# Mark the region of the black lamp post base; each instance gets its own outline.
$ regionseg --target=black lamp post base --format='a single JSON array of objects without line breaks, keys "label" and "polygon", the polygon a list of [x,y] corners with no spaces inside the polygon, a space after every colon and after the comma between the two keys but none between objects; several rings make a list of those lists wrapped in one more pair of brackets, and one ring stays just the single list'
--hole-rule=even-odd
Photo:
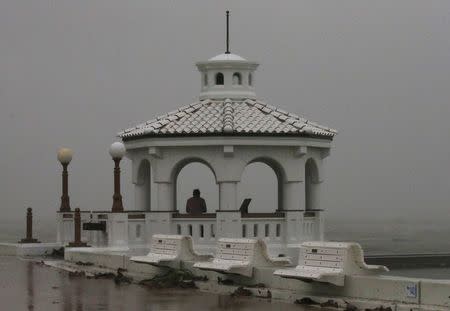
[{"label": "black lamp post base", "polygon": [[70,243],[66,246],[69,247],[90,247],[90,246],[86,244],[88,243],[83,242],[68,242]]},{"label": "black lamp post base", "polygon": [[21,239],[18,243],[24,244],[29,243],[42,243],[36,239],[32,239],[34,238],[30,239],[24,238],[25,239]]}]

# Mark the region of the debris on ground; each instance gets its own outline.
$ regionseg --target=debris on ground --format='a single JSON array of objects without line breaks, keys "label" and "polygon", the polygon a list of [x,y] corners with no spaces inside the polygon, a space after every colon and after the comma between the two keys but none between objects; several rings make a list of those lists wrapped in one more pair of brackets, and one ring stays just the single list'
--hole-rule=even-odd
[{"label": "debris on ground", "polygon": [[345,301],[346,305],[346,309],[345,307],[344,311],[358,311],[358,308],[356,306]]},{"label": "debris on ground", "polygon": [[128,284],[132,283],[132,279],[131,278],[124,275],[123,272],[126,271],[126,270],[119,268],[118,267],[117,274],[114,278],[114,282],[119,285],[119,284],[124,283],[128,283]]},{"label": "debris on ground", "polygon": [[44,261],[40,260],[42,261],[34,261],[34,265],[35,264],[39,266],[45,266],[45,265]]},{"label": "debris on ground", "polygon": [[392,308],[391,307],[387,307],[379,306],[381,307],[371,308],[366,308],[365,311],[392,311]]},{"label": "debris on ground", "polygon": [[240,286],[230,295],[233,297],[242,297],[244,296],[249,297],[247,296],[252,296],[252,292],[250,290],[243,288],[245,287]]},{"label": "debris on ground", "polygon": [[339,308],[339,306],[337,302],[331,299],[327,300],[326,302],[320,303],[321,308],[322,307]]},{"label": "debris on ground", "polygon": [[233,280],[229,279],[223,279],[219,277],[217,277],[217,280],[218,284],[225,285],[233,285],[235,284]]},{"label": "debris on ground", "polygon": [[251,288],[267,288],[265,284],[263,283],[259,283],[251,285],[246,286],[246,287]]},{"label": "debris on ground", "polygon": [[93,277],[95,279],[113,279],[115,278],[115,274],[110,272],[106,272],[108,273],[95,273]]},{"label": "debris on ground", "polygon": [[320,303],[315,301],[309,297],[303,297],[305,298],[298,299],[294,302],[295,304],[306,305],[320,305]]},{"label": "debris on ground", "polygon": [[60,247],[59,249],[53,249],[51,254],[48,256],[55,258],[62,258],[60,259],[64,258],[64,247]]},{"label": "debris on ground", "polygon": [[74,264],[81,266],[92,266],[95,264],[91,262],[86,262],[78,261]]},{"label": "debris on ground", "polygon": [[68,277],[83,277],[85,276],[85,272],[83,271],[69,271],[68,275],[70,276]]},{"label": "debris on ground", "polygon": [[208,278],[195,276],[191,271],[184,269],[176,269],[170,268],[167,272],[161,275],[158,275],[150,279],[144,280],[138,283],[151,288],[196,288],[195,281],[204,281]]}]

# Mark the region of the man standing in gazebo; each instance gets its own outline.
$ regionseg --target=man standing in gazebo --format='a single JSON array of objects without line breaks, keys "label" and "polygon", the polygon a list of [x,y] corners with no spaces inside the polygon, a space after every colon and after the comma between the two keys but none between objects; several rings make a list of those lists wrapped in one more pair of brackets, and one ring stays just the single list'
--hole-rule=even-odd
[{"label": "man standing in gazebo", "polygon": [[194,191],[193,189],[193,197],[192,197],[187,200],[186,207],[186,211],[188,214],[192,214],[196,215],[204,213],[206,213],[207,209],[206,207],[206,203],[204,199],[200,197],[200,193],[199,189],[195,189]]}]

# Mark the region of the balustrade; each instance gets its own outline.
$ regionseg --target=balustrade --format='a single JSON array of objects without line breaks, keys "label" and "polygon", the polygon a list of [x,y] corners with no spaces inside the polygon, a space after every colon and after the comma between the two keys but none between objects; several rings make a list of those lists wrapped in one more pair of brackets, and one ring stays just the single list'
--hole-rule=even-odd
[{"label": "balustrade", "polygon": [[[158,233],[184,235],[191,236],[196,248],[214,250],[218,238],[224,237],[217,235],[220,222],[215,212],[198,215],[182,214],[173,211],[161,212],[129,211],[122,213],[124,217],[118,222],[112,220],[112,212],[96,211],[95,212],[82,212],[82,220],[83,226],[82,235],[83,239],[93,246],[100,247],[111,246],[112,239],[109,235],[113,232],[119,233],[130,247],[143,246],[149,246],[152,235]],[[307,211],[299,211],[298,226],[288,232],[288,222],[292,219],[287,212],[279,211],[272,213],[241,213],[237,220],[240,228],[237,237],[262,239],[268,244],[269,248],[283,249],[288,244],[292,246],[303,241],[320,240],[322,222],[320,210],[309,210]],[[61,212],[59,217],[58,234],[61,242],[70,241],[73,237],[73,212]],[[110,231],[116,223],[124,229]],[[295,240],[290,239],[295,235]]]}]

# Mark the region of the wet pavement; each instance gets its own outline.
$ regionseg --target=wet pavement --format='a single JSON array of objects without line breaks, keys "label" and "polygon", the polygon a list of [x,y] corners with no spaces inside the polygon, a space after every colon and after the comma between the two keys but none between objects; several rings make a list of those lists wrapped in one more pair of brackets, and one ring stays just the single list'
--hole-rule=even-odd
[{"label": "wet pavement", "polygon": [[301,311],[310,309],[298,305],[275,302],[254,298],[240,298],[210,294],[194,290],[156,290],[133,284],[117,285],[112,280],[104,279],[89,279],[79,276],[70,276],[68,272],[58,270],[40,265],[32,261],[22,260],[15,257],[0,257],[0,310],[15,310],[76,311],[104,310],[115,311],[123,310],[130,311],[148,311],[171,310],[177,311],[210,310],[229,310],[238,311],[255,310],[262,311],[277,310],[289,311],[294,310]]}]

